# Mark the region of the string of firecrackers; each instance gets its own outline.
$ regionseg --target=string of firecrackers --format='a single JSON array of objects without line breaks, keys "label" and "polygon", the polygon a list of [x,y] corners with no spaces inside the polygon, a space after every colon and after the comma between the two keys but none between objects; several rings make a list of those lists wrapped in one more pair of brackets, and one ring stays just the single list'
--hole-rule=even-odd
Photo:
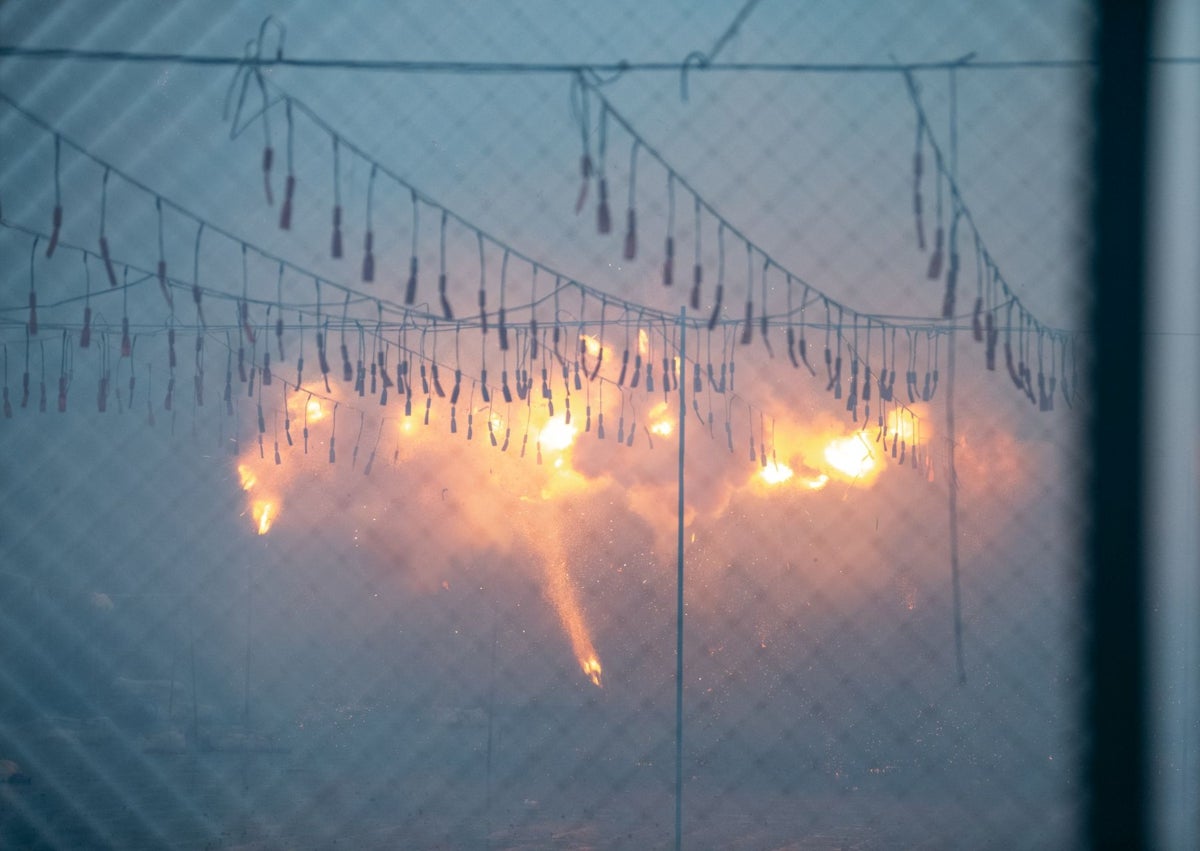
[{"label": "string of firecrackers", "polygon": [[[419,269],[417,250],[420,204],[441,213],[442,266],[438,278],[438,295],[446,320],[457,321],[447,295],[444,261],[445,228],[448,217],[475,234],[480,246],[479,326],[486,335],[489,328],[483,250],[485,240],[503,249],[499,310],[495,313],[501,351],[507,350],[508,310],[505,303],[507,263],[514,257],[529,265],[534,288],[539,270],[548,271],[560,282],[562,275],[496,238],[443,205],[348,140],[302,101],[264,78],[255,69],[245,68],[235,79],[231,91],[241,82],[241,92],[231,116],[231,138],[241,135],[256,119],[262,122],[264,133],[262,164],[264,192],[269,205],[272,201],[271,168],[274,158],[268,115],[283,103],[290,149],[295,130],[295,112],[303,115],[330,137],[334,163],[334,194],[330,254],[335,260],[344,258],[343,210],[340,201],[340,152],[344,148],[370,166],[362,267],[362,282],[373,283],[376,274],[371,219],[375,180],[381,175],[408,191],[412,202],[413,246],[405,292],[405,304],[416,302]],[[806,327],[826,328],[825,356],[829,391],[842,400],[842,348],[852,353],[850,388],[846,408],[858,422],[858,369],[862,359],[864,368],[862,399],[869,404],[871,395],[870,338],[877,329],[884,361],[877,374],[880,401],[901,403],[894,398],[894,352],[898,323],[850,309],[783,269],[775,260],[742,237],[747,247],[747,292],[754,283],[756,250],[763,259],[761,283],[765,298],[768,274],[773,266],[789,276],[789,302],[787,314],[773,316],[764,310],[760,318],[761,336],[773,357],[767,330],[771,326],[787,325],[789,357],[797,368],[802,361],[814,376],[818,373],[808,360]],[[740,236],[740,232],[722,219],[719,229],[718,302],[706,323],[709,334],[718,328],[741,329],[740,342],[746,346],[753,337],[753,310],[749,296],[745,321],[721,317],[719,309],[725,272],[724,233],[727,228]],[[605,310],[610,303],[627,315],[635,314],[646,322],[672,323],[677,320],[667,313],[599,291],[571,278],[568,285],[601,303],[602,325]],[[296,180],[289,164],[279,224],[282,229],[289,229]],[[931,383],[928,369],[923,390],[918,393],[915,378],[907,382],[909,402],[930,401],[937,388],[935,367]],[[257,79],[262,103],[258,111],[239,124],[250,79]],[[824,306],[825,323],[807,322],[806,311],[814,304]],[[866,357],[858,354],[858,322],[866,321]],[[636,253],[636,229],[634,213],[626,239],[628,254]],[[854,345],[842,329],[843,318],[848,311],[855,327]],[[836,359],[829,338],[834,310],[838,313]],[[920,326],[928,340],[946,331],[924,321]],[[791,298],[794,279],[806,289],[798,308]],[[669,282],[673,241],[669,238],[666,278]],[[893,351],[892,370],[887,369],[888,333]],[[623,354],[622,375],[629,364],[628,346]],[[695,275],[698,287],[702,267],[697,259]],[[608,218],[604,201],[600,213],[601,222]],[[712,207],[697,196],[697,211],[702,203],[711,211]],[[698,289],[693,290],[693,305],[698,305]],[[797,325],[801,331],[797,347],[794,335]],[[578,205],[586,195],[586,180]],[[911,341],[913,327],[905,329]],[[536,329],[536,318],[531,317],[531,326]]]},{"label": "string of firecrackers", "polygon": [[[113,172],[154,198],[160,224],[159,261],[157,270],[153,273],[168,305],[171,309],[172,326],[168,331],[170,355],[170,367],[173,373],[175,364],[174,325],[174,299],[171,290],[181,288],[186,289],[188,284],[172,277],[167,274],[161,238],[161,213],[164,204],[197,222],[197,235],[194,276],[190,286],[196,308],[198,326],[206,326],[202,305],[202,294],[214,295],[218,298],[236,299],[241,327],[248,339],[253,342],[254,333],[249,318],[249,304],[267,305],[269,325],[269,313],[272,305],[277,305],[280,311],[276,326],[277,336],[282,338],[284,303],[281,298],[274,302],[253,297],[249,294],[247,278],[245,274],[245,255],[248,250],[279,263],[280,280],[285,266],[292,270],[312,279],[316,287],[317,296],[316,325],[321,329],[321,287],[322,283],[336,288],[346,294],[343,306],[343,343],[342,347],[344,374],[346,380],[350,380],[351,371],[344,341],[346,315],[345,311],[353,296],[357,303],[368,301],[374,302],[379,313],[378,323],[382,328],[382,318],[385,302],[315,275],[247,243],[209,223],[169,199],[164,198],[149,188],[91,154],[78,144],[65,139],[46,123],[21,110],[38,126],[54,134],[56,153],[63,141],[105,169],[105,176],[101,191],[106,193],[109,174]],[[200,243],[205,227],[222,236],[240,245],[243,256],[243,291],[240,297],[235,295],[202,287],[199,282],[199,251]],[[115,265],[109,251],[102,223],[101,228],[99,257],[109,275],[110,285],[115,279]],[[89,284],[87,291],[83,297],[85,301],[84,323],[80,330],[80,342],[85,342],[90,334],[90,304],[91,292]],[[415,321],[427,323],[432,322],[436,339],[438,318],[404,308],[405,322]],[[328,388],[328,368],[325,347],[322,337],[322,330],[317,331],[319,357],[326,386]],[[622,300],[616,300],[625,313],[624,320],[620,317],[609,321],[612,326],[620,327],[623,323],[627,330],[631,321],[628,312],[634,305]],[[123,317],[122,326],[122,355],[126,355],[131,348],[131,344],[127,317]],[[538,301],[533,301],[528,307],[531,313],[531,328],[527,340],[533,340],[532,348],[535,355],[537,342],[536,329],[536,319],[532,312]],[[581,347],[587,345],[583,341],[584,331],[591,328],[582,315],[586,307],[586,298],[581,298],[581,313],[578,329],[580,333]],[[713,376],[713,367],[710,362],[708,369],[711,388],[724,393],[724,381],[725,365],[722,362],[722,379],[718,386]],[[53,220],[55,224],[55,231],[49,239],[56,245],[58,241],[58,229],[61,225],[61,206],[56,204]],[[31,304],[30,327],[36,334],[36,326],[34,318],[34,294],[32,257],[31,259]],[[606,319],[604,312],[607,305],[607,296],[600,294],[601,305],[600,338],[604,334]],[[623,385],[629,358],[629,349],[627,344],[623,359],[621,376],[617,381],[618,388]],[[591,295],[595,298],[596,291],[574,281],[569,281],[566,285],[575,287],[580,290],[582,296]],[[556,320],[553,328],[556,355],[561,324],[557,320],[560,314],[556,305]],[[245,375],[244,356],[244,347],[239,346],[238,351],[239,374]],[[638,313],[636,323],[640,333],[645,317],[646,309],[638,306]],[[522,381],[517,381],[518,395],[523,395],[529,384],[528,376]],[[510,397],[506,373],[502,373],[501,390],[506,397]],[[556,285],[553,296],[557,306],[562,280],[556,276]],[[269,374],[269,349],[264,354],[264,374]],[[482,389],[484,394],[488,394],[489,386],[486,381],[486,366],[482,375],[483,380]],[[452,324],[456,333],[465,325],[473,324],[457,320]],[[487,316],[484,312],[478,321],[477,326],[486,328]],[[591,370],[590,377],[596,379],[600,365],[599,360]],[[357,373],[359,377],[357,382],[362,383],[363,369],[361,358]],[[666,315],[659,313],[658,317],[665,328],[669,324]],[[647,387],[652,386],[652,375],[647,364]],[[732,442],[731,429],[727,421],[726,430],[732,452]],[[635,383],[641,366],[635,363],[633,374]],[[85,257],[96,254],[78,248]],[[327,317],[324,328],[324,334],[329,332],[329,321]],[[534,278],[539,267],[535,262],[532,266]],[[712,418],[710,413],[708,424],[711,434]],[[839,332],[839,373],[840,371],[840,344],[841,336]],[[916,415],[909,410],[909,416],[915,421]],[[123,294],[127,292],[127,286],[119,288]],[[65,403],[65,396],[60,393],[60,402]],[[103,218],[105,206],[102,200],[101,213]],[[604,346],[600,346],[600,359],[602,359]],[[197,386],[197,396],[201,393],[199,380]],[[168,404],[172,394],[169,390],[166,403]],[[356,321],[355,324],[361,332],[361,323]],[[516,333],[519,339],[523,332],[519,329]],[[99,405],[104,406],[103,393]],[[371,365],[373,373],[376,365],[373,361]],[[551,296],[544,296],[542,301],[548,300]],[[282,357],[282,340],[280,340],[280,351]],[[729,365],[732,379],[732,361]],[[393,306],[389,304],[387,309],[394,310]],[[753,406],[747,403],[752,414]],[[142,280],[150,278],[149,272]],[[481,247],[484,236],[480,235]],[[107,378],[103,377],[102,381],[107,384]],[[505,273],[502,268],[502,282]],[[635,358],[640,359],[640,351]],[[869,412],[864,421],[869,420]],[[580,367],[576,365],[577,375]],[[854,417],[857,421],[857,410]],[[501,340],[505,336],[502,331]],[[506,248],[506,263],[508,253]],[[336,325],[333,330],[339,330]],[[173,386],[173,379],[169,386]],[[628,339],[628,329],[626,335]]]},{"label": "string of firecrackers", "polygon": [[[926,249],[922,194],[924,147],[927,142],[933,154],[936,186],[935,238],[926,273],[930,280],[944,279],[945,285],[941,315],[945,319],[953,317],[956,309],[960,257],[957,245],[959,221],[965,221],[971,231],[976,263],[976,296],[971,315],[973,340],[984,344],[985,365],[988,371],[996,370],[996,352],[1001,325],[998,314],[1004,309],[1004,356],[1006,369],[1015,387],[1042,411],[1053,411],[1056,383],[1060,384],[1063,399],[1070,407],[1079,390],[1077,381],[1067,382],[1066,367],[1069,346],[1072,362],[1075,358],[1075,337],[1068,332],[1046,326],[1026,307],[1007,282],[990,252],[943,153],[920,99],[920,92],[911,70],[904,70],[904,78],[916,119],[916,138],[913,162],[913,205],[917,242],[920,252]],[[952,205],[948,245],[943,220],[943,182],[948,188]],[[1037,387],[1033,381],[1033,340],[1036,335]],[[1012,341],[1014,309],[1018,317],[1016,355]],[[1049,340],[1050,374],[1045,373],[1045,349]],[[1056,368],[1056,355],[1061,365],[1061,379]]]},{"label": "string of firecrackers", "polygon": [[[945,275],[946,286],[940,320],[954,320],[960,259],[957,247],[957,222],[963,217],[973,232],[977,266],[977,296],[971,316],[973,339],[985,343],[985,364],[988,371],[995,371],[996,347],[1002,326],[1006,367],[1014,383],[1041,411],[1053,410],[1056,383],[1069,407],[1078,393],[1078,381],[1067,379],[1067,361],[1076,359],[1074,334],[1044,325],[1014,294],[988,250],[931,131],[910,71],[904,71],[918,119],[917,148],[914,157],[914,211],[919,250],[926,250],[922,208],[923,139],[927,136],[935,157],[938,177],[935,242],[926,273],[934,281]],[[577,215],[584,207],[593,176],[598,184],[597,231],[604,236],[612,231],[612,222],[606,173],[608,119],[613,119],[630,138],[629,192],[623,258],[632,261],[638,253],[636,183],[638,152],[644,150],[666,173],[668,219],[662,270],[662,285],[671,286],[675,279],[675,188],[678,184],[693,200],[696,253],[689,304],[700,310],[703,269],[700,259],[701,210],[717,222],[719,242],[726,230],[745,246],[751,267],[746,279],[742,343],[750,343],[754,327],[754,254],[762,259],[760,337],[773,358],[768,331],[776,318],[769,312],[767,276],[772,266],[786,277],[789,321],[793,315],[793,286],[803,286],[800,314],[814,301],[839,314],[838,348],[842,342],[841,318],[848,315],[855,326],[865,319],[868,329],[875,324],[884,335],[908,324],[853,309],[813,286],[800,275],[786,268],[717,210],[604,95],[597,80],[578,73],[572,85],[572,106],[581,131],[581,184],[575,206]],[[798,357],[811,372],[802,324],[797,348],[791,321],[787,322],[788,356],[796,367]],[[947,263],[941,189],[942,179],[949,185],[953,204]],[[723,269],[719,271],[709,319],[710,328],[720,321],[725,291]],[[599,102],[597,161],[592,163],[590,96]],[[881,395],[888,395],[895,375],[879,369],[874,375]],[[840,399],[840,350],[827,387]],[[863,393],[870,395],[871,363],[863,363]],[[1038,369],[1037,390],[1035,395],[1032,368],[1035,336]],[[1012,341],[1014,308],[1018,316],[1016,356]],[[916,401],[910,372],[907,382],[911,401]],[[851,380],[860,367],[857,360],[851,362]],[[827,371],[831,367],[828,344],[825,353]],[[998,318],[1001,309],[1007,312],[1003,327]],[[1048,378],[1044,367],[1048,359],[1050,370]]]},{"label": "string of firecrackers", "polygon": [[[360,415],[360,432],[354,448],[352,466],[357,463],[361,425],[369,409],[334,393],[328,378],[330,372],[321,334],[350,331],[359,335],[359,357],[356,371],[346,361],[343,376],[360,398],[368,396],[363,355],[370,340],[370,395],[386,408],[391,388],[395,399],[404,396],[404,418],[412,418],[418,372],[424,404],[423,422],[428,427],[434,398],[449,401],[449,432],[458,434],[458,408],[463,388],[470,384],[465,433],[469,441],[474,435],[474,414],[488,410],[487,426],[490,443],[507,452],[512,435],[513,397],[505,376],[499,386],[491,386],[480,376],[464,374],[459,361],[451,362],[427,351],[424,339],[430,328],[415,322],[380,322],[374,330],[364,328],[361,322],[331,322],[321,317],[320,310],[301,305],[287,305],[299,322],[285,326],[288,334],[301,334],[295,382],[284,377],[278,364],[272,369],[269,344],[265,342],[261,368],[255,352],[247,360],[244,343],[248,332],[239,310],[233,323],[197,325],[193,385],[193,411],[204,406],[206,340],[224,348],[226,357],[222,398],[227,416],[236,416],[241,392],[234,393],[234,374],[256,405],[260,456],[265,457],[266,414],[274,409],[263,401],[264,388],[280,382],[285,435],[289,446],[293,444],[287,402],[288,390]],[[110,357],[117,328],[97,313],[92,324],[52,323],[42,327],[62,333],[57,409],[66,412],[68,394],[74,375],[74,342],[87,349],[93,334],[100,339],[96,402],[98,411],[105,412],[112,397],[119,411],[132,407],[137,378],[134,357],[139,337],[168,335],[168,383],[161,409],[174,412],[176,379],[175,329],[156,326],[131,326],[125,316],[120,326],[120,354],[115,371]],[[603,393],[606,386],[621,395],[616,441],[632,449],[638,432],[638,408],[634,393],[641,374],[647,394],[654,393],[654,373],[648,357],[644,373],[637,366],[627,385],[624,374],[614,380],[600,373],[600,353],[609,346],[585,332],[598,329],[583,323],[580,339],[586,341],[572,361],[548,345],[543,345],[540,396],[551,419],[555,413],[552,375],[560,375],[565,425],[572,425],[571,390],[586,392],[583,433],[593,433],[592,387],[596,385],[599,401],[594,433],[598,439],[605,439]],[[663,354],[662,391],[666,402],[690,366],[693,372],[692,409],[703,428],[715,439],[713,393],[724,396],[724,429],[728,452],[735,453],[734,404],[745,407],[750,461],[766,469],[770,463],[778,464],[773,446],[768,451],[767,412],[734,389],[736,365],[731,344],[728,362],[722,353],[719,383],[710,353],[707,389],[701,383],[701,361],[689,356],[680,361],[673,326],[646,329],[645,342],[660,337]],[[892,423],[891,455],[904,465],[906,446],[911,445],[911,467],[918,468],[919,418],[910,408],[902,408],[910,419],[908,435],[902,435],[898,419]],[[307,330],[318,336],[318,363],[326,392],[304,381],[303,333]],[[531,409],[538,393],[528,369],[514,371],[515,405]],[[113,260],[126,273],[122,293],[158,279],[157,272]],[[27,408],[30,400],[30,334],[26,324],[26,364],[20,408]],[[39,411],[47,411],[45,339],[42,335],[39,360],[42,370]],[[152,366],[146,363],[147,419],[154,423]],[[890,447],[882,405],[875,442],[882,442],[885,457]],[[63,241],[60,247],[96,261],[100,259],[96,252]],[[493,428],[493,412],[503,402],[504,439]],[[125,360],[129,365],[127,398],[121,398],[120,367]],[[185,293],[192,284],[167,276],[167,288]],[[448,393],[439,378],[439,368],[455,375]],[[649,448],[653,449],[653,434],[645,417],[641,423]],[[407,333],[421,334],[421,348],[406,345]],[[528,413],[519,457],[524,457],[530,430]],[[397,351],[395,380],[388,371],[392,347]],[[330,433],[330,463],[336,463],[335,437]],[[547,353],[553,351],[558,370],[548,367]],[[251,342],[268,333],[270,317]],[[707,395],[707,415],[701,411],[699,396]],[[276,428],[274,458],[281,464]],[[5,399],[9,399],[6,344]],[[4,222],[4,226],[31,234],[29,229]],[[216,297],[235,302],[234,295],[217,292]],[[517,349],[532,353],[534,347],[518,343]],[[595,364],[587,363],[588,352],[594,347]],[[13,415],[10,401],[4,408],[6,418]],[[304,431],[305,455],[308,449],[308,425]],[[231,439],[230,448],[237,453],[236,433]],[[478,389],[483,404],[476,407],[474,400]],[[625,407],[630,409],[629,426],[626,430]],[[535,436],[536,455],[541,458],[540,443]],[[363,472],[369,474],[375,451]],[[43,234],[34,234],[34,249]],[[923,467],[928,473],[931,460],[927,458]],[[111,291],[97,296],[115,296]],[[862,425],[866,430],[869,412]],[[385,335],[395,333],[395,341]]]},{"label": "string of firecrackers", "polygon": [[[949,332],[932,320],[905,323],[852,308],[825,293],[787,269],[725,219],[682,178],[614,111],[615,116],[635,137],[631,160],[635,165],[638,147],[643,147],[668,170],[668,192],[671,199],[676,181],[694,197],[696,214],[696,230],[699,234],[701,208],[718,221],[717,237],[719,252],[716,295],[706,323],[709,334],[718,328],[740,330],[741,345],[752,342],[755,322],[752,292],[756,285],[761,289],[763,310],[756,321],[769,356],[775,356],[768,333],[771,327],[786,327],[788,357],[796,369],[803,365],[815,377],[818,372],[810,360],[806,329],[831,327],[835,313],[838,318],[836,347],[825,341],[827,389],[842,400],[842,349],[850,347],[841,327],[846,317],[894,341],[896,330],[921,331],[929,337]],[[295,114],[302,114],[330,138],[334,164],[334,194],[330,254],[335,260],[345,257],[342,207],[340,201],[340,152],[345,149],[369,166],[362,272],[362,283],[373,283],[376,275],[371,214],[375,183],[381,176],[401,187],[412,198],[413,246],[405,290],[405,304],[415,303],[419,269],[416,248],[421,204],[441,214],[440,247],[443,261],[438,278],[438,294],[445,320],[456,318],[448,297],[444,260],[446,222],[451,219],[476,237],[480,245],[479,326],[486,335],[490,327],[498,328],[503,349],[510,310],[505,306],[505,267],[511,258],[528,265],[534,283],[540,271],[563,280],[595,302],[659,323],[675,323],[676,315],[604,292],[553,269],[490,234],[431,197],[348,140],[304,102],[272,82],[260,78],[261,106],[241,124],[242,96],[231,115],[231,137],[239,136],[257,119],[264,127],[263,178],[267,203],[272,203],[271,168],[274,158],[268,115],[282,103],[290,140],[295,134]],[[726,231],[746,246],[746,312],[743,320],[723,316],[726,264],[724,245]],[[482,251],[485,242],[504,252],[499,310],[489,314]],[[772,314],[766,308],[771,269],[787,277],[787,312]],[[691,299],[692,310],[699,310],[703,269],[698,238]],[[602,176],[597,222],[602,233],[611,227],[606,181]],[[289,166],[280,228],[290,226],[290,200],[294,195],[296,177]],[[875,372],[881,398],[891,398],[896,375],[882,366]],[[631,203],[625,253],[632,259],[637,250],[636,211]],[[673,279],[674,240],[668,235],[663,280],[668,286]],[[585,179],[575,208],[582,209],[592,168],[589,154],[583,156]],[[240,74],[243,96],[251,78],[262,77],[255,69],[247,67]],[[872,366],[863,362],[863,393],[869,398]],[[909,393],[909,402],[930,401],[936,385],[923,395]],[[824,324],[808,321],[809,310],[824,312]],[[880,352],[887,352],[889,339],[880,339]],[[793,295],[802,287],[798,306]],[[673,213],[667,230],[673,234]],[[854,358],[851,371],[861,366]]]}]

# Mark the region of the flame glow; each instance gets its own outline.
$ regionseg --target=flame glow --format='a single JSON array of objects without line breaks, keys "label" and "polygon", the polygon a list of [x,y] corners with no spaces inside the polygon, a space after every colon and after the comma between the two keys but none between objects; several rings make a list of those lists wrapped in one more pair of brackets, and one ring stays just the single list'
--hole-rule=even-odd
[{"label": "flame glow", "polygon": [[244,464],[239,464],[237,468],[242,489],[247,492],[251,491],[257,483],[257,477],[253,470]]},{"label": "flame glow", "polygon": [[567,424],[562,417],[556,417],[547,421],[540,433],[540,441],[543,448],[550,451],[562,451],[570,447],[574,441],[578,431],[575,425]]},{"label": "flame glow", "polygon": [[789,467],[782,464],[774,463],[760,469],[759,474],[763,481],[769,485],[776,485],[786,482],[794,476],[794,471]]},{"label": "flame glow", "polygon": [[833,474],[852,481],[860,479],[872,473],[878,466],[874,448],[860,433],[831,440],[824,449],[823,458]]},{"label": "flame glow", "polygon": [[257,525],[257,530],[259,535],[266,535],[269,530],[276,515],[276,510],[275,506],[272,502],[264,500],[255,500],[252,504],[252,516]]},{"label": "flame glow", "polygon": [[650,409],[649,414],[650,423],[649,427],[649,431],[653,434],[665,437],[671,435],[674,430],[674,422],[672,418],[669,406],[666,402],[660,402]]}]

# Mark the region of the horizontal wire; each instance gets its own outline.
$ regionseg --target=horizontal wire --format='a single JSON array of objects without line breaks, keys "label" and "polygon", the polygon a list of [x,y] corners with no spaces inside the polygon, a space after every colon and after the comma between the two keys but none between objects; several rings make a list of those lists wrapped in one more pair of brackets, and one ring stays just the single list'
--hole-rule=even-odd
[{"label": "horizontal wire", "polygon": [[[126,63],[165,64],[217,67],[285,68],[405,73],[484,74],[574,74],[592,72],[602,74],[680,72],[685,64],[678,60],[590,62],[514,62],[467,60],[418,60],[270,57],[252,57],[216,54],[200,54],[0,45],[0,57],[34,60],[63,60]],[[687,72],[839,73],[885,74],[956,69],[980,71],[1057,70],[1088,69],[1098,67],[1098,61],[1090,58],[1068,58],[1013,60],[956,59],[913,62],[713,62],[688,64]],[[1200,56],[1154,56],[1147,59],[1150,64],[1200,65]]]}]

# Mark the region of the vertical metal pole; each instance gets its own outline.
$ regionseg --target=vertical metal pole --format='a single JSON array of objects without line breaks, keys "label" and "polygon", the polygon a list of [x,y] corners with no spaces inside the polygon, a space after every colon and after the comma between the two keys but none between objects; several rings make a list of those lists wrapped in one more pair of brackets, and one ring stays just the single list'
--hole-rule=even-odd
[{"label": "vertical metal pole", "polygon": [[[956,328],[952,321],[949,331],[947,364],[946,409],[949,534],[949,552],[952,586],[956,669],[959,685],[966,683],[966,675],[964,657],[959,556],[957,492],[958,486],[956,467],[955,380],[956,370]],[[950,91],[950,166],[952,178],[957,182],[957,83],[955,69],[951,68],[949,73]],[[951,246],[952,253],[957,250],[955,246]]]},{"label": "vertical metal pole", "polygon": [[1145,606],[1143,495],[1145,457],[1143,412],[1145,329],[1144,281],[1147,54],[1152,1],[1101,0],[1094,48],[1099,64],[1094,96],[1095,115],[1091,247],[1091,407],[1089,429],[1092,463],[1085,491],[1090,501],[1090,525],[1085,565],[1088,577],[1086,660],[1090,684],[1086,707],[1089,739],[1085,778],[1087,794],[1085,843],[1093,849],[1145,848],[1149,845],[1146,748]]},{"label": "vertical metal pole", "polygon": [[674,848],[678,851],[682,848],[682,752],[683,730],[684,622],[684,471],[686,412],[684,370],[686,346],[686,308],[681,307],[679,323],[680,332],[677,369],[679,397],[678,428],[678,472],[677,489],[678,495],[677,518],[677,619],[676,642],[676,705],[675,728],[675,819]]}]

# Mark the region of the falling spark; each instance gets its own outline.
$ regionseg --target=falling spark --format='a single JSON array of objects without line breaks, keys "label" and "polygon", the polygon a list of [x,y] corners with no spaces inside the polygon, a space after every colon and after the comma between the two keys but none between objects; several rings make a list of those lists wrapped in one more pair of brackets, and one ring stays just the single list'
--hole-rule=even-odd
[{"label": "falling spark", "polygon": [[598,687],[602,687],[602,668],[579,603],[577,591],[571,579],[565,560],[557,557],[546,561],[547,584],[546,591],[547,596],[554,607],[567,634],[573,651],[584,673]]}]

